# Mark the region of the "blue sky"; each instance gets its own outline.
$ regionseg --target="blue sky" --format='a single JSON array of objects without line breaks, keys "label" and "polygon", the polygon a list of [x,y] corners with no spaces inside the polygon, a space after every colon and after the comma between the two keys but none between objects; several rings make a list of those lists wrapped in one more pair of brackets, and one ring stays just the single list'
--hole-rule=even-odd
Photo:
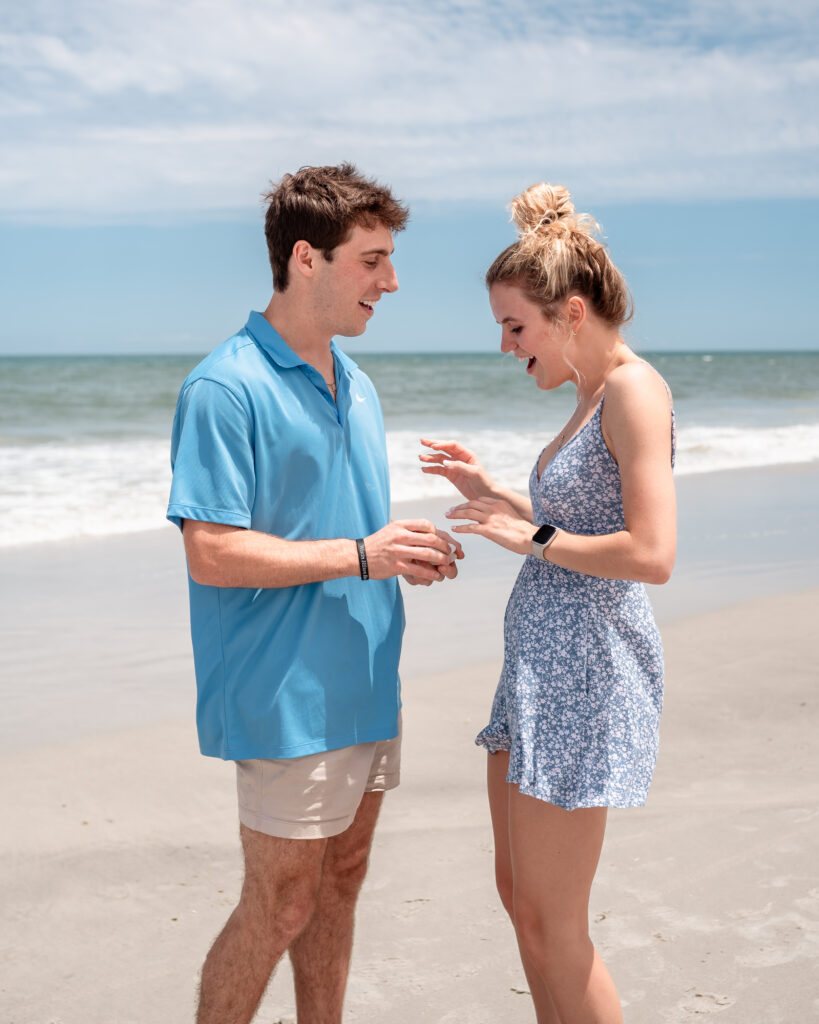
[{"label": "blue sky", "polygon": [[819,15],[816,3],[757,0],[540,4],[517,2],[333,2],[118,0],[35,0],[24,7],[2,0],[0,132],[0,353],[206,351],[242,324],[249,308],[264,308],[270,288],[258,195],[270,180],[302,164],[350,160],[392,185],[413,207],[413,221],[398,241],[396,260],[403,289],[383,304],[365,337],[350,349],[489,349],[498,342],[481,283],[485,266],[512,237],[505,205],[514,194],[536,180],[559,181],[571,188],[579,208],[595,213],[634,293],[638,315],[628,336],[643,349],[818,348],[815,293],[819,215]]}]

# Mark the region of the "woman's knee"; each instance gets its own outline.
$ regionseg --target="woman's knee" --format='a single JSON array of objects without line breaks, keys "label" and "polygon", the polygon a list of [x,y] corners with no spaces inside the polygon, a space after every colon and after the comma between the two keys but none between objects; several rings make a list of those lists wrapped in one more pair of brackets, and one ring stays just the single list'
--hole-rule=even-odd
[{"label": "woman's knee", "polygon": [[528,901],[518,898],[513,901],[512,915],[518,940],[531,957],[544,969],[549,965],[560,971],[567,964],[577,962],[578,958],[586,958],[593,950],[586,921],[582,916],[576,917],[562,913],[548,913]]}]

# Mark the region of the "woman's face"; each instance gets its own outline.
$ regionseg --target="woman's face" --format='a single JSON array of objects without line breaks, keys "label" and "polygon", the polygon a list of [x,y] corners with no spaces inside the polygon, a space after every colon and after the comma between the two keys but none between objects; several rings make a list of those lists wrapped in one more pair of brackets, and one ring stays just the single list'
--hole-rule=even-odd
[{"label": "woman's face", "polygon": [[489,302],[495,318],[502,328],[501,352],[512,353],[517,359],[526,363],[526,372],[534,378],[538,387],[545,390],[556,388],[572,378],[572,371],[564,357],[569,337],[568,330],[557,325],[547,318],[538,306],[529,299],[519,287],[505,282],[499,282],[492,285],[489,292]]}]

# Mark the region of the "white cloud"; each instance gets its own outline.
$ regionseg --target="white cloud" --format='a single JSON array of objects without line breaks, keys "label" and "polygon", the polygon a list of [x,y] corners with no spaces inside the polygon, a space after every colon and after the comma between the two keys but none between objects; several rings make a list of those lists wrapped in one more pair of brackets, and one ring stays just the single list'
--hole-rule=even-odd
[{"label": "white cloud", "polygon": [[309,6],[275,0],[160,2],[153,0],[76,0],[70,5],[42,0],[21,12],[0,40],[0,124],[5,142],[0,157],[0,211],[98,216],[118,211],[248,208],[267,180],[303,163],[352,159],[412,198],[507,198],[519,186],[548,175],[596,198],[819,195],[815,4],[796,0],[785,10],[765,0],[652,4],[631,0],[607,8],[582,0],[570,8],[533,8],[519,0],[380,4],[316,0]]}]

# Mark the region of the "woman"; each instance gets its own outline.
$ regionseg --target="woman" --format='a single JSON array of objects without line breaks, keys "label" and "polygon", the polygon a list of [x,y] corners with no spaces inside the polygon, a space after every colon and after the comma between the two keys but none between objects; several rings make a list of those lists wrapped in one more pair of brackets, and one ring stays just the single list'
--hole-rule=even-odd
[{"label": "woman", "polygon": [[663,681],[662,646],[643,583],[665,583],[675,559],[674,424],[670,392],[656,372],[630,350],[619,331],[630,316],[628,291],[588,216],[576,214],[566,189],[541,183],[529,189],[511,203],[519,238],[494,261],[486,276],[491,308],[502,329],[501,349],[522,361],[540,389],[551,390],[571,381],[577,388],[577,407],[562,430],[542,450],[530,476],[530,499],[496,485],[473,453],[455,442],[421,439],[432,452],[421,455],[424,472],[445,476],[468,500],[447,513],[450,519],[465,520],[454,532],[478,534],[526,557],[505,612],[504,664],[489,723],[476,740],[488,750],[488,789],[495,841],[497,885],[513,923],[539,1024],[614,1024],[623,1020],[616,989],[588,934],[588,899],[601,848],[608,808],[644,804],[655,764]]}]

